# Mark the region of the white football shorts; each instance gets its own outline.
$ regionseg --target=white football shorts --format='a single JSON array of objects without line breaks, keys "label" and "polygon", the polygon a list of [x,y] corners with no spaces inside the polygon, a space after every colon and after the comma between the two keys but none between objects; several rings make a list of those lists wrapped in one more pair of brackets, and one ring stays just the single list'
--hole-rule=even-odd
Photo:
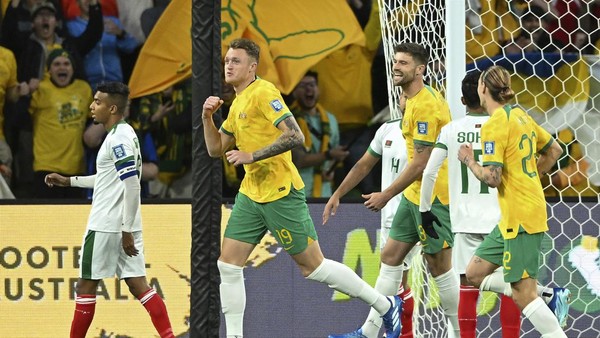
[{"label": "white football shorts", "polygon": [[99,280],[105,278],[112,278],[116,276],[120,279],[146,276],[142,231],[133,232],[135,247],[139,252],[137,256],[129,257],[122,248],[121,233],[97,232],[99,231],[88,230],[84,236],[79,261],[79,277],[83,279],[94,280]]},{"label": "white football shorts", "polygon": [[476,250],[483,241],[486,235],[487,234],[459,233],[454,233],[454,245],[452,249],[452,265],[455,271],[461,275],[466,273],[466,268],[474,254]]}]

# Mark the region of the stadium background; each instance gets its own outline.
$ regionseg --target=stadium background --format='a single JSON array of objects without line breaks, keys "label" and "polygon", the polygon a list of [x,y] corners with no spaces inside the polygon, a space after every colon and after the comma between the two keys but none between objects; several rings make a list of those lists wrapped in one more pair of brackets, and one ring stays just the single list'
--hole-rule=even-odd
[{"label": "stadium background", "polygon": [[[355,23],[347,28],[349,11],[339,6],[344,0],[291,2],[279,2],[266,6],[264,1],[222,1],[222,8],[208,1],[173,0],[170,18],[166,13],[159,23],[177,23],[163,30],[164,36],[151,39],[142,54],[144,60],[137,69],[149,71],[138,74],[138,88],[156,91],[195,73],[195,108],[199,107],[199,97],[218,91],[220,87],[220,53],[217,41],[225,44],[228,40],[242,35],[258,39],[270,58],[261,61],[262,75],[287,91],[308,68],[334,50],[353,44],[368,43]],[[73,308],[68,289],[58,279],[69,279],[77,274],[75,267],[53,267],[60,251],[73,263],[72,248],[78,246],[89,206],[68,207],[11,205],[2,207],[0,221],[1,279],[3,292],[0,296],[0,326],[14,329],[0,335],[30,337],[55,336],[68,325]],[[218,253],[213,235],[220,230],[218,221],[223,211],[216,187],[221,181],[219,163],[208,161],[202,146],[201,132],[195,129],[195,197],[191,206],[145,205],[143,209],[145,222],[147,249],[154,257],[148,257],[149,277],[156,276],[162,288],[176,331],[185,337],[190,313],[195,313],[196,325],[190,325],[197,333],[190,336],[205,337],[206,317],[219,317],[215,301],[215,269],[212,263]],[[273,328],[272,336],[318,337],[331,332],[352,330],[363,320],[366,309],[356,302],[336,299],[343,304],[332,304],[332,291],[302,279],[286,255],[269,256],[277,251],[277,247],[268,247],[257,256],[271,258],[247,270],[249,296],[246,323],[249,337],[265,337],[264,327]],[[598,216],[597,195],[584,204],[576,190],[568,203],[555,198],[549,205],[550,234],[542,281],[570,286],[574,296],[568,336],[590,338],[599,335],[597,283],[588,283],[568,260],[571,249],[580,247],[584,235],[595,245],[587,250],[597,254]],[[597,114],[598,73],[597,56],[570,59],[559,55],[556,64],[541,63],[541,67],[525,67],[521,83],[522,100],[531,104],[529,108],[542,110],[553,106],[557,109],[584,109],[589,105]],[[346,263],[364,273],[352,260],[346,260],[345,254],[373,262],[378,217],[355,205],[348,205],[350,217],[339,217],[334,224],[318,228],[325,254]],[[126,333],[134,322],[150,324],[136,301],[124,307],[126,292],[107,280],[107,295],[112,296],[107,306],[100,306],[94,324],[99,333],[105,330],[105,335],[152,336],[152,332],[146,331]],[[337,10],[311,11],[296,22],[281,13],[302,13],[316,5],[329,6]],[[320,33],[322,46],[306,43],[314,33]],[[343,35],[329,35],[337,24],[346,27]],[[528,65],[528,58],[508,59],[509,64]],[[311,205],[314,219],[319,220],[322,205]],[[285,42],[297,49],[306,48],[293,54],[285,53]],[[185,261],[188,274],[169,259]],[[166,238],[173,239],[164,245],[151,246],[152,241],[160,242]],[[17,264],[17,251],[24,254],[22,264]],[[32,264],[26,263],[26,253],[32,251]],[[161,66],[151,63],[154,57],[163,60]],[[324,313],[334,318],[329,323],[322,318]],[[19,297],[12,296],[22,288],[25,294]],[[273,31],[285,26],[286,34]],[[194,46],[188,39],[191,26]],[[198,51],[204,52],[205,59],[198,59]],[[576,88],[574,96],[564,88]],[[172,56],[164,60],[163,50]],[[270,19],[253,21],[254,16]],[[484,319],[478,324],[491,327]],[[372,283],[376,277],[363,276]],[[44,254],[50,252],[46,266]],[[192,48],[196,58],[192,66]],[[58,292],[58,300],[49,300]],[[368,229],[364,238],[361,228]],[[35,315],[35,324],[28,319]],[[131,320],[123,321],[125,313]]]}]

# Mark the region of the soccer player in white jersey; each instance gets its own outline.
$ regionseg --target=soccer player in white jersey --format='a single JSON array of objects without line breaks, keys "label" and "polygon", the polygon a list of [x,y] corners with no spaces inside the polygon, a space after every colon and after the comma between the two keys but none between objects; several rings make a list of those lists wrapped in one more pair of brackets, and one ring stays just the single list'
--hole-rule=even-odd
[{"label": "soccer player in white jersey", "polygon": [[[339,204],[339,199],[352,189],[371,171],[378,161],[382,160],[381,184],[382,190],[390,186],[404,169],[407,163],[406,145],[401,128],[401,117],[389,121],[380,126],[376,133],[367,150],[360,160],[356,163],[340,185],[334,195],[329,200],[323,214],[323,223],[327,222],[331,209],[335,212]],[[410,266],[410,261],[419,248],[415,247],[405,259],[404,270],[395,270],[386,278],[378,279],[382,284],[384,280],[390,284],[392,289],[398,288],[398,296],[403,300],[401,320],[402,326],[400,338],[413,338],[412,317],[414,302],[410,288],[407,282],[407,271]],[[381,211],[380,250],[385,246],[394,216],[402,197],[402,192],[390,200]],[[360,329],[355,332],[356,336],[377,337],[381,326],[381,318],[377,312],[373,311]],[[406,96],[400,96],[400,111],[403,111],[406,101]],[[349,337],[345,335],[330,335],[329,338],[344,337]],[[397,284],[402,281],[399,286]]]},{"label": "soccer player in white jersey", "polygon": [[[476,161],[481,161],[480,131],[482,126],[490,117],[481,106],[477,91],[478,81],[481,75],[481,71],[475,70],[468,73],[462,81],[462,103],[467,107],[467,116],[451,122],[442,129],[423,174],[421,190],[420,211],[424,213],[430,210],[433,188],[438,169],[446,158],[448,159],[450,204],[450,216],[455,244],[452,256],[452,264],[456,272],[460,274],[461,283],[458,315],[461,338],[476,338],[476,309],[480,289],[471,286],[466,277],[466,269],[477,248],[500,220],[500,212],[497,189],[490,187],[476,178],[473,174],[454,154],[458,153],[461,144],[472,144]],[[509,295],[501,295],[500,318],[503,338],[518,338],[520,331],[520,310]],[[555,293],[553,289],[538,287],[538,293],[544,297],[551,307],[562,292]],[[555,289],[564,291],[562,287]]]},{"label": "soccer player in white jersey", "polygon": [[132,127],[124,121],[123,113],[128,103],[129,89],[125,84],[118,82],[100,83],[90,108],[94,122],[101,124],[109,131],[97,155],[96,175],[65,177],[55,173],[48,174],[45,179],[48,186],[93,188],[94,192],[91,211],[83,241],[80,259],[80,273],[76,288],[76,305],[70,333],[70,338],[84,338],[93,319],[95,309],[97,288],[100,280],[117,276],[125,281],[131,293],[138,299],[147,310],[160,337],[175,337],[173,333],[165,304],[155,290],[149,286],[146,277],[140,206],[140,182],[142,161],[138,139]]},{"label": "soccer player in white jersey", "polygon": [[[461,338],[476,338],[476,309],[479,290],[469,285],[465,275],[466,267],[477,247],[498,222],[500,215],[497,197],[497,190],[489,187],[475,178],[455,156],[448,157],[448,153],[455,154],[462,143],[473,143],[476,156],[481,154],[481,146],[479,142],[481,125],[490,118],[480,105],[477,90],[478,80],[481,72],[473,71],[466,75],[462,82],[462,102],[467,106],[467,115],[446,125],[442,129],[423,175],[421,193],[420,212],[430,211],[432,193],[438,167],[448,158],[450,205],[450,216],[455,243],[452,255],[452,264],[456,272],[460,274],[461,283],[458,315]],[[520,325],[520,312],[510,297],[502,296],[500,317],[502,325],[503,338],[519,337]]]}]

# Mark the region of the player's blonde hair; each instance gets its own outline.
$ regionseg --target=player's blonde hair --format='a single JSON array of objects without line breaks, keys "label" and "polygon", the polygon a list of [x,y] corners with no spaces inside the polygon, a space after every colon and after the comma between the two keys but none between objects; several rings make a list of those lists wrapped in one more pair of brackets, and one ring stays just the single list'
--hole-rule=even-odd
[{"label": "player's blonde hair", "polygon": [[499,103],[504,104],[513,99],[515,94],[511,87],[511,78],[509,73],[503,66],[493,65],[481,74],[481,80],[489,91],[493,100]]}]

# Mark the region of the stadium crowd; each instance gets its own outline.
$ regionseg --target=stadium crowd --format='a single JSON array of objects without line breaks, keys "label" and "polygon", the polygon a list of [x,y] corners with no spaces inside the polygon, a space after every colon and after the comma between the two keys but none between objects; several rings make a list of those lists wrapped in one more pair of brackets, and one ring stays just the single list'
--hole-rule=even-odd
[{"label": "stadium crowd", "polygon": [[[102,81],[128,81],[140,51],[158,18],[171,1],[167,0],[7,0],[3,3],[0,43],[2,86],[0,92],[0,198],[89,198],[92,192],[47,189],[42,179],[49,171],[69,175],[87,175],[95,172],[95,155],[106,133],[101,126],[91,124],[89,107],[94,89]],[[379,124],[374,117],[388,105],[385,65],[377,1],[347,0],[365,34],[367,43],[363,46],[353,44],[334,51],[315,66],[285,99],[302,125],[306,140],[304,151],[294,152],[294,161],[315,188],[308,197],[328,197],[366,150]],[[532,52],[598,54],[600,2],[567,0],[493,1],[467,0],[467,62],[475,62],[481,58]],[[158,93],[134,99],[130,102],[128,120],[136,130],[143,150],[144,169],[142,196],[146,198],[191,198],[191,159],[192,141],[191,80],[186,80]],[[572,130],[566,129],[556,135],[565,151],[554,174],[544,181],[546,196],[597,196],[599,189],[588,182],[586,172],[589,165]],[[224,197],[234,198],[244,171],[225,162],[223,179]],[[375,169],[355,190],[354,196],[379,190],[380,178]],[[233,95],[232,90],[224,85],[223,96]],[[225,115],[230,98],[222,106]]]}]

